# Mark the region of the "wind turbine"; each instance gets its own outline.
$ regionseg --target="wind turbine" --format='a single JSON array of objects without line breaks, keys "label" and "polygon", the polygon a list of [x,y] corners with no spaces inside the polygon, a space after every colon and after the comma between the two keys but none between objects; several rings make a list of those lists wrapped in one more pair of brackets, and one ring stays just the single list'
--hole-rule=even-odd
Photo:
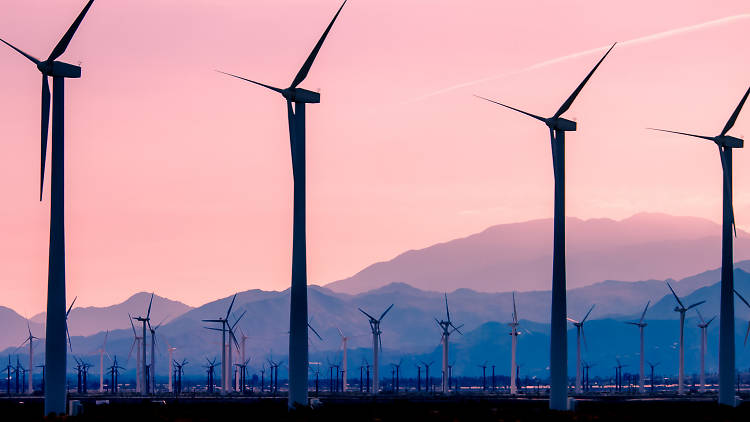
[{"label": "wind turbine", "polygon": [[515,292],[512,292],[513,309],[512,322],[508,324],[511,328],[512,344],[511,363],[510,380],[510,391],[511,395],[517,394],[516,364],[516,356],[518,336],[522,333],[517,329],[519,325],[517,312],[515,298]]},{"label": "wind turbine", "polygon": [[[208,322],[221,323],[221,329],[206,327],[207,328],[213,330],[222,332],[222,355],[221,359],[222,373],[222,394],[226,394],[231,384],[229,380],[231,372],[231,364],[228,364],[228,359],[231,359],[231,356],[228,356],[227,345],[227,331],[229,327],[229,319],[233,305],[236,299],[237,294],[235,294],[232,299],[225,316],[210,320],[201,320],[204,322]],[[230,343],[231,341],[231,334],[230,336]]]},{"label": "wind turbine", "polygon": [[439,320],[435,318],[436,323],[440,328],[442,332],[441,341],[443,347],[442,366],[442,393],[448,393],[448,375],[449,353],[449,336],[455,331],[462,335],[460,329],[464,325],[455,326],[451,320],[450,315],[447,298],[447,293],[444,294],[447,320]]},{"label": "wind turbine", "polygon": [[163,323],[166,319],[166,316],[156,327],[152,327],[149,319],[148,323],[148,327],[151,335],[151,353],[150,378],[149,380],[151,391],[156,394],[156,354],[155,350],[156,344],[156,331]]},{"label": "wind turbine", "polygon": [[734,305],[733,250],[732,227],[736,236],[735,218],[732,201],[732,149],[737,148],[743,148],[744,140],[726,134],[733,127],[740,112],[750,93],[750,87],[746,92],[732,114],[719,135],[712,137],[660,129],[651,129],[713,141],[718,148],[722,166],[723,180],[722,259],[720,309],[719,373],[719,404],[736,406],[734,378],[735,372]]},{"label": "wind turbine", "polygon": [[655,388],[654,381],[654,368],[660,364],[660,362],[655,363],[651,363],[649,360],[648,365],[650,366],[651,374],[651,393],[653,394]]},{"label": "wind turbine", "polygon": [[136,368],[136,389],[138,393],[142,392],[142,380],[141,371],[143,367],[141,362],[142,358],[141,354],[142,350],[141,345],[142,337],[139,337],[133,323],[133,317],[129,314],[128,314],[131,325],[134,335],[134,340],[131,347],[126,364],[129,360],[135,347],[137,355]]},{"label": "wind turbine", "polygon": [[566,286],[565,241],[565,132],[577,130],[576,122],[561,117],[570,107],[585,85],[610,51],[614,48],[614,44],[610,48],[552,117],[546,118],[523,111],[483,97],[478,97],[518,112],[542,122],[548,126],[551,138],[552,156],[555,185],[554,221],[553,264],[552,284],[550,368],[550,408],[556,410],[565,410],[569,408],[567,397],[568,384],[567,365]]},{"label": "wind turbine", "polygon": [[146,327],[148,323],[150,326],[150,313],[153,301],[154,293],[152,293],[149,303],[147,311],[146,317],[139,316],[134,319],[142,323],[142,340],[141,344],[143,356],[142,362],[141,379],[141,389],[138,391],[142,394],[149,394],[149,387],[146,375],[148,374],[148,370],[146,362],[146,355],[147,357],[146,349],[147,345],[146,334]]},{"label": "wind turbine", "polygon": [[305,132],[305,103],[320,103],[320,94],[298,87],[305,79],[316,57],[335,21],[346,2],[345,0],[288,88],[281,89],[235,75],[222,72],[226,74],[269,89],[282,95],[286,99],[291,149],[294,187],[294,200],[292,268],[290,319],[289,366],[289,407],[300,405],[307,406],[308,343],[307,334],[307,278],[306,255],[306,173]]},{"label": "wind turbine", "polygon": [[676,294],[668,281],[666,283],[674,296],[678,304],[673,310],[680,313],[680,327],[679,350],[679,365],[678,388],[678,394],[683,395],[684,393],[684,327],[685,313],[689,310],[705,302],[704,300],[685,307],[682,302]]},{"label": "wind turbine", "polygon": [[592,305],[592,306],[580,322],[568,317],[567,320],[573,323],[576,328],[577,332],[577,349],[576,372],[576,377],[575,390],[576,394],[581,394],[581,339],[583,336],[584,345],[587,349],[587,344],[585,336],[584,328],[584,324],[587,319],[592,311],[596,305]]},{"label": "wind turbine", "polygon": [[701,321],[697,324],[701,331],[701,356],[700,383],[699,392],[703,393],[706,391],[705,384],[705,354],[707,346],[707,330],[710,324],[715,318],[714,316],[706,322],[697,308],[696,310]]},{"label": "wind turbine", "polygon": [[379,368],[378,355],[379,349],[382,350],[382,345],[380,325],[381,321],[394,305],[392,303],[381,315],[378,319],[375,318],[360,308],[358,308],[364,315],[368,317],[373,337],[373,378],[372,382],[373,388],[373,394],[378,394],[379,388]]},{"label": "wind turbine", "polygon": [[41,119],[41,153],[40,202],[42,197],[50,114],[50,92],[48,78],[53,77],[52,150],[50,239],[49,254],[45,354],[47,384],[45,390],[45,416],[51,413],[64,414],[66,409],[66,381],[65,314],[65,254],[64,221],[64,78],[81,78],[81,67],[56,60],[64,53],[93,2],[89,1],[55,47],[46,60],[42,61],[28,54],[4,40],[0,40],[35,64],[42,76]]},{"label": "wind turbine", "polygon": [[99,376],[100,374],[99,392],[102,393],[104,392],[104,355],[106,352],[106,344],[108,336],[109,330],[107,330],[102,344],[98,351],[100,355],[100,369]]},{"label": "wind turbine", "polygon": [[[750,304],[735,288],[734,292],[743,302],[748,308],[750,308]],[[750,333],[750,320],[748,323],[748,327],[746,333],[746,334],[743,345],[744,344],[746,345],[748,337]]]},{"label": "wind turbine", "polygon": [[28,388],[30,393],[34,393],[33,384],[33,340],[39,338],[34,336],[33,336],[30,329],[30,325],[28,319],[27,322],[28,336],[25,340],[19,347],[19,348],[28,342],[29,346],[29,371]]},{"label": "wind turbine", "polygon": [[348,337],[344,335],[342,331],[337,327],[339,333],[341,338],[341,343],[340,348],[343,352],[342,359],[342,372],[343,370],[342,379],[342,392],[346,392],[347,386],[347,377],[348,373],[347,368],[347,347]]},{"label": "wind turbine", "polygon": [[642,394],[645,392],[644,365],[644,328],[648,325],[644,321],[645,315],[650,303],[650,299],[646,305],[640,318],[638,322],[631,322],[629,321],[625,323],[639,327],[640,335],[640,349],[639,382],[639,393]]}]

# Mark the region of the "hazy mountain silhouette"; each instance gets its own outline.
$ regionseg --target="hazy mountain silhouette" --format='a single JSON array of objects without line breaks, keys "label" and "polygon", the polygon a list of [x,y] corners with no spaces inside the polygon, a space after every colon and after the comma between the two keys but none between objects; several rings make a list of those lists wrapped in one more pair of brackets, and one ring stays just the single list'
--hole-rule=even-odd
[{"label": "hazy mountain silhouette", "polygon": [[[309,301],[312,324],[323,337],[323,341],[310,337],[311,361],[326,363],[339,359],[340,342],[337,326],[349,337],[350,369],[357,367],[363,358],[370,359],[371,335],[367,320],[356,308],[378,314],[392,303],[396,305],[383,321],[383,363],[387,364],[404,358],[406,363],[423,359],[439,361],[440,332],[432,317],[442,317],[445,312],[442,293],[421,290],[402,283],[394,283],[365,293],[354,295],[336,293],[324,287],[310,286]],[[589,348],[584,354],[585,359],[600,364],[591,374],[608,374],[616,356],[633,367],[637,360],[637,330],[622,322],[637,317],[648,299],[653,302],[646,319],[647,352],[649,357],[663,362],[661,371],[672,372],[678,328],[673,299],[662,279],[637,282],[606,281],[568,291],[569,312],[572,317],[579,317],[593,304],[597,305],[586,326]],[[457,371],[470,375],[479,373],[475,365],[486,360],[498,366],[498,374],[507,374],[510,348],[507,323],[511,317],[511,293],[482,293],[465,288],[448,293],[452,316],[456,322],[465,324],[463,334],[451,337]],[[247,349],[254,371],[271,355],[285,361],[288,348],[289,291],[270,291],[253,290],[238,293],[233,315],[247,312],[238,326],[248,336]],[[225,315],[231,296],[190,310],[164,324],[157,333],[157,373],[165,374],[168,344],[176,348],[175,357],[188,359],[195,366],[186,368],[188,374],[201,375],[204,357],[220,356],[220,334],[205,329],[201,320]],[[543,376],[547,366],[549,342],[548,327],[550,291],[519,292],[516,296],[523,334],[519,343],[519,363],[523,364],[522,373]],[[718,313],[719,287],[719,270],[712,270],[674,282],[675,289],[689,303],[707,299],[701,310],[706,318]],[[25,356],[26,349],[14,350],[25,336],[25,320],[10,310],[0,308],[0,323],[4,323],[12,340],[0,354],[0,360],[10,353]],[[134,357],[127,361],[133,337],[129,324],[125,329],[112,329],[107,345],[109,356],[116,356],[132,373]],[[104,332],[88,336],[72,336],[73,354],[97,363],[96,351],[103,342]],[[743,304],[736,302],[738,367],[750,366],[750,355],[740,350],[750,312]],[[697,363],[698,332],[695,326],[697,314],[691,310],[687,321],[688,371],[694,371]],[[737,263],[735,279],[737,289],[750,295],[749,261]],[[716,365],[718,323],[714,322],[709,331],[709,370]],[[110,315],[100,317],[127,323],[127,310],[109,307]],[[134,300],[137,313],[147,303],[148,294],[138,294]],[[44,349],[42,340],[37,343],[37,360],[41,358]],[[573,353],[575,332],[571,330],[569,344]],[[42,331],[35,331],[36,336],[43,337]]]},{"label": "hazy mountain silhouette", "polygon": [[[130,324],[127,315],[129,313],[134,316],[146,314],[151,293],[140,292],[135,294],[123,302],[108,307],[74,307],[69,316],[69,331],[72,336],[88,336],[99,332],[108,330],[130,328]],[[154,296],[151,315],[151,319],[154,326],[162,322],[166,323],[178,317],[191,309],[188,305],[156,295]],[[35,323],[44,324],[47,314],[43,312],[31,318]]]},{"label": "hazy mountain silhouette", "polygon": [[[403,253],[389,261],[376,263],[367,267],[354,276],[325,285],[335,291],[354,294],[364,292],[394,282],[402,282],[424,290],[451,291],[457,286],[490,292],[517,290],[546,290],[551,288],[552,254],[552,218],[517,223],[497,225],[470,236]],[[604,280],[636,280],[682,278],[720,265],[721,241],[721,226],[708,220],[694,217],[677,217],[664,214],[642,213],[623,220],[567,218],[567,280],[569,288],[580,287]],[[750,259],[750,235],[739,230],[735,244],[735,260]]]}]

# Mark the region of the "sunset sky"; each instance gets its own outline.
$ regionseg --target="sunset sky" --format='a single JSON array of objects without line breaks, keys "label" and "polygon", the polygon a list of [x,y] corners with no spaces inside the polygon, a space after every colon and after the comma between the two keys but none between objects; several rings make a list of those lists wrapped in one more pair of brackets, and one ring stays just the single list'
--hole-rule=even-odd
[{"label": "sunset sky", "polygon": [[[613,41],[619,42],[565,116],[577,120],[579,131],[567,135],[567,208],[569,216],[623,218],[644,210],[721,220],[721,166],[714,144],[645,130],[649,125],[708,135],[718,134],[750,83],[750,4],[746,1],[541,1],[349,0],[302,87],[321,91],[321,104],[307,106],[308,162],[308,268],[310,284],[323,284],[343,278],[376,261],[388,259],[403,251],[474,233],[495,224],[552,216],[553,183],[548,129],[536,121],[477,99],[472,94],[487,96],[537,114],[552,115]],[[83,306],[112,304],[144,289],[194,306],[247,288],[284,289],[289,285],[291,260],[292,178],[285,104],[277,94],[214,72],[215,68],[286,88],[341,3],[336,0],[96,0],[62,60],[83,66],[83,77],[66,84],[66,215],[68,298]],[[0,49],[0,259],[0,303],[28,316],[43,310],[46,297],[50,186],[38,202],[40,75],[32,64],[3,44]],[[5,0],[0,20],[0,36],[36,57],[46,57],[86,2],[82,0]],[[734,154],[735,206],[738,228],[750,229],[750,152],[739,150]],[[749,105],[730,134],[750,135]]]}]

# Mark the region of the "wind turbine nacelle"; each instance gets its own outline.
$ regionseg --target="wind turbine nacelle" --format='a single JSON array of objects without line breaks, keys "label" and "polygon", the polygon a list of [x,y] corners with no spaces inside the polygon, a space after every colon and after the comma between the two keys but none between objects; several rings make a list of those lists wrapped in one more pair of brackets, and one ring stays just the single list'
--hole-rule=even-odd
[{"label": "wind turbine nacelle", "polygon": [[58,61],[55,61],[50,64],[47,62],[43,62],[38,65],[39,70],[49,76],[55,77],[72,78],[81,78],[81,67]]},{"label": "wind turbine nacelle", "polygon": [[726,136],[721,136],[716,138],[717,142],[726,147],[733,148],[743,148],[744,144],[744,140],[739,138],[724,135]]},{"label": "wind turbine nacelle", "polygon": [[551,128],[556,130],[565,131],[563,132],[572,131],[576,131],[577,127],[577,123],[574,121],[562,118],[558,118],[551,122]]},{"label": "wind turbine nacelle", "polygon": [[284,90],[283,94],[286,99],[293,102],[302,103],[320,103],[320,93],[300,88],[290,88],[285,90]]}]

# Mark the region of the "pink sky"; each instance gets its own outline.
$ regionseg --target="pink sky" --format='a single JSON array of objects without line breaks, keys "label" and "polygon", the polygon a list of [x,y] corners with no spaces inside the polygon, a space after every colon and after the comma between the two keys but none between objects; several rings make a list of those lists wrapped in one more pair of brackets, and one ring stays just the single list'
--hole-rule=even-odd
[{"label": "pink sky", "polygon": [[[476,92],[539,114],[551,115],[601,56],[600,50],[528,69],[536,64],[611,44],[727,18],[722,22],[616,47],[566,115],[578,119],[579,131],[567,136],[567,209],[570,216],[623,218],[644,210],[721,219],[721,173],[715,145],[643,130],[652,125],[711,135],[718,134],[749,84],[750,7],[746,1],[525,2],[416,0],[349,1],[303,86],[322,93],[322,103],[308,107],[308,255],[310,283],[322,284],[345,277],[376,261],[388,259],[400,252],[472,233],[494,224],[551,216],[553,184],[547,128],[535,121],[472,97]],[[274,0],[251,2],[236,0],[97,0],[62,59],[83,66],[83,78],[66,84],[66,161],[68,296],[82,306],[111,304],[143,289],[193,305],[249,288],[284,289],[289,285],[291,242],[291,169],[285,106],[278,95],[213,72],[217,68],[283,87],[288,85],[338,6],[337,0]],[[0,284],[4,287],[0,302],[28,316],[42,310],[46,299],[49,193],[38,203],[40,75],[30,63],[5,46],[0,51],[0,140],[0,198]],[[0,17],[0,36],[32,54],[45,58],[84,4],[84,0],[8,0]],[[749,154],[735,153],[735,208],[739,227],[750,230]],[[750,111],[745,110],[731,133],[750,135]]]}]

